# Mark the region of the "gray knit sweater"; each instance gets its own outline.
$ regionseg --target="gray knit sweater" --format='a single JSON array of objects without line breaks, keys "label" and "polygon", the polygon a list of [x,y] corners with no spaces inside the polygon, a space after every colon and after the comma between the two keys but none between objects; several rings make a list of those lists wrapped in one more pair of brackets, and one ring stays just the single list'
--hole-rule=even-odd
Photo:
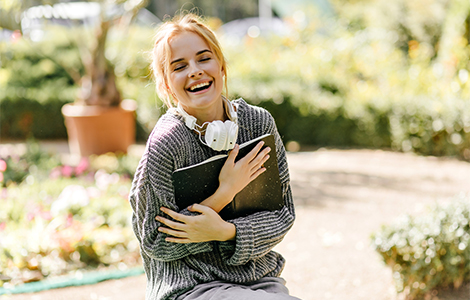
[{"label": "gray knit sweater", "polygon": [[140,244],[142,257],[147,279],[146,300],[173,299],[199,284],[217,280],[239,283],[252,282],[266,276],[279,276],[284,266],[285,261],[282,255],[270,250],[280,242],[291,227],[295,217],[285,150],[272,117],[267,111],[261,108],[249,105],[243,99],[235,100],[238,104],[239,144],[270,132],[275,135],[277,155],[285,207],[278,211],[265,211],[229,221],[236,226],[236,241],[220,242],[207,242],[184,244],[170,243],[165,241],[166,234],[160,232],[156,229],[162,225],[154,219],[156,215],[166,216],[158,209],[163,206],[187,215],[195,214],[184,208],[178,208],[175,204],[171,176],[175,169],[198,163],[220,152],[215,151],[201,143],[197,134],[186,127],[182,117],[170,110],[160,118],[149,138],[146,149],[137,169],[130,194],[130,202],[133,209],[133,229]]}]

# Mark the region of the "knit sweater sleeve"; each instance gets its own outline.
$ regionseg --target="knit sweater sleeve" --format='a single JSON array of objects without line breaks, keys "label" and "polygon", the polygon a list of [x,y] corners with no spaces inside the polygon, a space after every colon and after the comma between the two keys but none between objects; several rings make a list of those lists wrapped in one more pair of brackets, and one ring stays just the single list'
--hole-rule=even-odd
[{"label": "knit sweater sleeve", "polygon": [[294,207],[289,176],[285,149],[272,117],[269,113],[265,112],[263,116],[267,120],[265,129],[263,131],[266,133],[271,133],[275,136],[276,146],[276,152],[280,174],[281,188],[285,204],[282,209],[275,211],[265,211],[252,214],[246,217],[230,220],[228,220],[236,226],[236,235],[235,242],[223,242],[219,243],[219,249],[223,257],[228,265],[242,265],[265,255],[282,240],[293,224],[295,217]]},{"label": "knit sweater sleeve", "polygon": [[179,210],[175,203],[171,179],[171,175],[175,167],[175,149],[182,149],[170,139],[163,141],[158,137],[153,134],[150,138],[145,152],[140,162],[135,175],[129,198],[130,203],[133,209],[132,223],[135,234],[140,243],[142,251],[152,258],[161,261],[172,261],[180,259],[193,254],[212,251],[212,246],[210,242],[184,244],[172,243],[165,241],[167,234],[159,232],[158,228],[164,225],[154,219],[158,215],[168,218],[168,216],[161,212],[160,207],[166,207],[184,214],[192,214],[187,209]]}]

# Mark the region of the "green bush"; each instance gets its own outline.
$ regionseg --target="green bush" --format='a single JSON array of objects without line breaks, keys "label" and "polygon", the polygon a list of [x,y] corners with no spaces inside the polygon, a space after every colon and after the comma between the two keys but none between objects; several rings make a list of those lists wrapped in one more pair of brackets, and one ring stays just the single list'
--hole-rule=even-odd
[{"label": "green bush", "polygon": [[241,96],[250,102],[268,108],[276,120],[281,134],[286,142],[293,140],[305,145],[363,147],[377,148],[382,147],[402,151],[412,151],[427,155],[452,155],[470,160],[470,92],[468,65],[470,50],[467,41],[463,40],[453,48],[455,74],[445,74],[448,66],[436,60],[434,51],[427,42],[411,41],[409,50],[400,48],[394,37],[399,34],[388,29],[373,26],[356,29],[345,19],[326,23],[327,29],[319,27],[313,22],[305,28],[300,29],[285,37],[274,37],[240,40],[223,40],[229,61],[229,92],[235,97]]},{"label": "green bush", "polygon": [[[384,148],[427,155],[448,155],[470,160],[470,77],[469,67],[470,47],[466,39],[457,39],[449,50],[453,61],[440,61],[433,37],[445,38],[434,22],[419,24],[407,23],[404,28],[394,26],[398,20],[386,20],[387,14],[380,20],[364,17],[360,9],[348,9],[361,4],[356,2],[347,4],[348,10],[339,8],[336,20],[322,20],[316,17],[306,21],[286,20],[294,27],[290,35],[239,39],[220,38],[228,60],[229,98],[242,97],[251,103],[265,107],[272,113],[285,142],[296,141],[303,145],[338,147]],[[69,75],[49,58],[56,57],[60,62],[70,61],[70,68],[81,72],[76,49],[57,33],[46,42],[30,45],[24,41],[14,44],[0,44],[2,68],[0,72],[0,89],[5,88],[6,94],[0,94],[1,136],[19,138],[29,135],[39,138],[65,138],[65,130],[59,108],[65,102],[73,101],[75,90]],[[124,40],[111,33],[106,56],[114,63],[122,97],[138,100],[138,140],[144,141],[163,111],[161,101],[157,98],[150,74],[146,51],[151,51],[153,28],[132,27]],[[383,12],[385,0],[370,3],[370,10]],[[429,27],[428,31],[419,36],[420,29]],[[409,5],[400,0],[398,6]]]},{"label": "green bush", "polygon": [[392,225],[385,226],[372,236],[373,246],[382,257],[385,263],[392,269],[397,291],[404,293],[408,300],[418,298],[436,289],[451,285],[456,288],[460,287],[464,282],[470,281],[470,196],[462,194],[448,204],[442,205],[434,205],[428,214],[416,217],[408,215],[404,216]]},{"label": "green bush", "polygon": [[0,43],[0,90],[4,91],[0,95],[0,119],[1,137],[6,138],[23,138],[27,137],[46,138],[61,138],[66,136],[64,121],[60,109],[65,103],[73,101],[75,90],[72,80],[66,71],[50,59],[50,57],[58,57],[63,60],[67,60],[70,67],[74,67],[74,63],[77,59],[75,48],[58,37],[56,39],[34,45],[23,40],[13,43]]},{"label": "green bush", "polygon": [[[0,113],[0,133],[2,138],[23,139],[29,137],[45,139],[62,139],[67,137],[64,121],[60,108],[66,103],[73,102],[77,92],[77,88],[71,76],[81,76],[83,69],[80,59],[76,41],[69,36],[83,36],[84,33],[76,29],[50,28],[42,41],[38,42],[32,42],[25,39],[20,39],[13,43],[7,42],[0,42]],[[149,82],[149,64],[141,49],[148,49],[152,39],[151,34],[154,30],[137,27],[129,30],[126,40],[119,39],[112,34],[108,44],[108,57],[114,62],[122,97],[138,100],[138,111],[137,140],[146,140],[149,128],[153,127],[160,114],[161,102],[157,101],[153,87]]]}]

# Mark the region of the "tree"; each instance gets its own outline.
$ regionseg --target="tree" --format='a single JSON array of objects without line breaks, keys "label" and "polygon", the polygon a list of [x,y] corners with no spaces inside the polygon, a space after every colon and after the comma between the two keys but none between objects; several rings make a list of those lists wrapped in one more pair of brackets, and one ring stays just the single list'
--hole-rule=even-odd
[{"label": "tree", "polygon": [[[100,10],[99,22],[92,31],[91,36],[92,41],[90,45],[86,45],[86,39],[78,43],[81,60],[85,70],[84,74],[79,74],[72,70],[62,63],[57,61],[52,57],[48,57],[66,70],[77,85],[80,86],[80,92],[77,99],[78,103],[89,105],[112,106],[117,106],[121,101],[121,97],[116,85],[116,77],[114,71],[114,67],[105,57],[106,44],[109,30],[116,25],[123,29],[128,28],[140,9],[144,8],[147,4],[149,0],[99,0]],[[22,29],[18,27],[21,14],[31,7],[37,5],[52,5],[52,10],[56,9],[55,5],[60,1],[50,0],[32,0],[20,1],[4,0],[1,7],[1,14],[5,13],[13,16],[14,20],[6,18],[0,18],[0,27],[12,30]],[[121,9],[119,14],[109,14],[110,9],[117,6]]]}]

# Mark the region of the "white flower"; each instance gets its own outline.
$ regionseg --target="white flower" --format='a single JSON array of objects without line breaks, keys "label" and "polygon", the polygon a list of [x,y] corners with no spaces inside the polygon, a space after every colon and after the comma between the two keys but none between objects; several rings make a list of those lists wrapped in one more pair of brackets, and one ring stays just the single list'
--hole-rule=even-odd
[{"label": "white flower", "polygon": [[89,197],[87,191],[83,186],[79,185],[70,185],[65,187],[57,199],[52,203],[51,208],[51,214],[56,217],[60,212],[75,205],[83,207],[89,204]]}]

